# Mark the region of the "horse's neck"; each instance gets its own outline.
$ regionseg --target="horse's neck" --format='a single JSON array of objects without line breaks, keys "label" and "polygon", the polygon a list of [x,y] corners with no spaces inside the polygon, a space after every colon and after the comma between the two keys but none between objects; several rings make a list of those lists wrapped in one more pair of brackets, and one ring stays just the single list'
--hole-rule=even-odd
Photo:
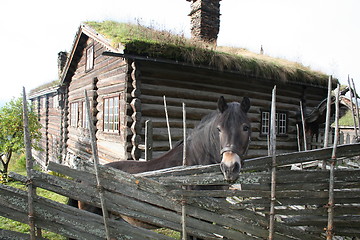
[{"label": "horse's neck", "polygon": [[212,117],[204,124],[199,128],[195,129],[189,138],[188,148],[188,155],[187,153],[188,159],[188,165],[204,165],[218,163],[220,158],[219,157],[220,155],[219,138],[214,121],[215,121],[215,117]]},{"label": "horse's neck", "polygon": [[[186,165],[205,165],[217,163],[219,162],[220,151],[219,142],[219,137],[215,126],[214,125],[214,116],[210,115],[204,122],[200,123],[198,127],[193,130],[193,131],[187,139]],[[183,163],[183,143],[181,143],[176,145],[173,149],[169,151],[165,154],[158,158],[152,160],[145,163],[143,167],[147,169],[147,171],[157,170],[170,167],[181,166]]]},{"label": "horse's neck", "polygon": [[182,165],[183,153],[183,145],[182,143],[177,145],[172,149],[163,155],[155,159],[145,162],[146,166],[143,166],[149,171],[157,170],[161,169],[173,167]]}]

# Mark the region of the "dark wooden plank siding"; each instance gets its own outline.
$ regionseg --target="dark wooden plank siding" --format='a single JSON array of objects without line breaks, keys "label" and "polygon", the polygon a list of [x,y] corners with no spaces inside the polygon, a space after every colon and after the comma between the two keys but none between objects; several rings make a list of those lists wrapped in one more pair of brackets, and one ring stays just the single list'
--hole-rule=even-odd
[{"label": "dark wooden plank siding", "polygon": [[41,150],[37,151],[38,150],[33,149],[32,153],[37,162],[44,167],[48,164],[49,161],[61,162],[61,137],[60,133],[61,125],[61,110],[58,104],[58,96],[56,91],[44,94],[38,97],[32,98],[33,105],[35,109],[38,114],[38,119],[43,128],[40,129],[41,133],[41,138],[39,143]]},{"label": "dark wooden plank siding", "polygon": [[60,134],[61,122],[61,110],[59,106],[58,97],[57,93],[52,93],[54,94],[49,95],[48,114],[48,143],[49,161],[60,162],[61,162],[61,138]]},{"label": "dark wooden plank siding", "polygon": [[[126,109],[126,96],[125,92],[127,73],[128,71],[125,59],[103,56],[102,54],[106,49],[103,45],[89,38],[82,47],[83,52],[68,88],[69,90],[68,99],[69,103],[68,124],[68,133],[67,148],[70,153],[86,160],[91,157],[91,151],[89,133],[85,126],[79,126],[75,127],[70,125],[71,111],[71,104],[77,102],[79,103],[80,112],[81,116],[85,110],[82,105],[84,101],[84,91],[87,90],[92,106],[92,115],[97,128],[96,136],[100,160],[104,163],[112,161],[127,159],[126,146],[126,134],[122,134],[126,131],[126,118],[124,109]],[[103,102],[105,97],[120,96],[120,117],[121,129],[120,133],[107,133],[103,131]],[[89,71],[85,71],[86,57],[86,49],[93,44],[94,47],[94,68]]]}]

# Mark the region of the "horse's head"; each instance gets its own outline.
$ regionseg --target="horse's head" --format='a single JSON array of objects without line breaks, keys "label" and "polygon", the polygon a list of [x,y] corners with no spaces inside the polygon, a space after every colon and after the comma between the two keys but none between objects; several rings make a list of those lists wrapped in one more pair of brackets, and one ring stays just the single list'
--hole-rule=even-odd
[{"label": "horse's head", "polygon": [[244,97],[241,103],[233,102],[228,104],[222,96],[218,99],[218,106],[219,114],[216,122],[219,133],[220,145],[221,162],[220,164],[221,170],[224,175],[225,180],[230,181],[235,181],[239,176],[240,170],[243,165],[243,157],[247,152],[249,144],[250,144],[251,128],[250,122],[247,116],[247,113],[250,107],[250,98]]}]

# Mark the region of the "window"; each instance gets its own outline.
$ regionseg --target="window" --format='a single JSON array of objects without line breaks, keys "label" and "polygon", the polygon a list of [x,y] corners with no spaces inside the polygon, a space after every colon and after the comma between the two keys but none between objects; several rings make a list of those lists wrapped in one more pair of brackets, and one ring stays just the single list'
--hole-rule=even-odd
[{"label": "window", "polygon": [[261,119],[261,134],[267,134],[269,133],[270,113],[268,112],[262,112]]},{"label": "window", "polygon": [[89,71],[89,70],[93,69],[94,65],[94,47],[93,45],[89,47],[86,51],[86,62],[85,71]]},{"label": "window", "polygon": [[58,95],[54,95],[53,98],[53,108],[58,108],[59,106],[59,102]]},{"label": "window", "polygon": [[119,131],[119,107],[119,95],[115,97],[105,98],[104,101],[104,115],[103,119],[104,123],[104,131],[107,132],[118,133]]},{"label": "window", "polygon": [[76,103],[71,103],[70,108],[70,126],[75,127],[79,126],[78,125],[79,115],[79,106],[78,102],[74,102]]},{"label": "window", "polygon": [[[88,115],[85,101],[83,102],[82,103],[82,127],[86,129],[90,128],[89,127]],[[90,108],[90,113],[91,111],[91,107],[92,105],[90,100],[89,102]]]},{"label": "window", "polygon": [[42,100],[41,107],[42,109],[46,109],[46,97],[43,97]]},{"label": "window", "polygon": [[278,123],[278,134],[286,134],[287,124],[287,117],[285,113],[279,113],[278,116],[279,114]]},{"label": "window", "polygon": [[[275,130],[276,128],[276,134],[279,135],[285,135],[287,132],[287,114],[282,112],[277,112],[276,115],[275,119],[276,125]],[[261,114],[261,134],[266,135],[268,135],[270,131],[270,119],[271,117],[270,112],[264,111]]]}]

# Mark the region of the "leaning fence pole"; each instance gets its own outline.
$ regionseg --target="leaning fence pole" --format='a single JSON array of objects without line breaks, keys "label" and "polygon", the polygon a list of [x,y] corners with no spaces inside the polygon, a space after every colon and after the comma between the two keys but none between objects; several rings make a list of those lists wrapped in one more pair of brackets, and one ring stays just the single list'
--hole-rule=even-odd
[{"label": "leaning fence pole", "polygon": [[98,153],[96,139],[94,127],[93,122],[93,120],[91,116],[90,105],[86,89],[85,91],[85,103],[88,121],[89,122],[88,126],[90,135],[91,145],[92,151],[92,155],[94,162],[94,167],[96,176],[97,184],[97,189],[99,192],[99,194],[101,205],[105,230],[107,240],[110,240],[110,234],[108,222],[108,218],[109,218],[107,209],[105,203],[102,184],[101,183],[101,179],[99,175],[99,171],[98,167],[99,163]]},{"label": "leaning fence pole", "polygon": [[[187,144],[186,137],[187,139],[186,132],[186,107],[185,103],[182,103],[183,113],[183,166],[186,166],[186,150]],[[186,202],[184,197],[183,196],[182,203],[182,223],[181,221],[182,227],[182,240],[187,240],[186,221]]]},{"label": "leaning fence pole", "polygon": [[304,151],[307,151],[307,144],[306,135],[305,124],[304,115],[302,101],[300,101],[300,110],[302,122],[303,137],[304,143]]},{"label": "leaning fence pole", "polygon": [[35,230],[34,207],[33,205],[34,201],[35,191],[34,187],[32,183],[32,176],[33,162],[31,150],[31,143],[29,127],[28,111],[27,104],[25,87],[23,87],[23,115],[24,135],[24,139],[26,150],[26,166],[28,182],[27,181],[28,193],[28,219],[30,230],[30,238],[31,240],[35,240],[36,239]]},{"label": "leaning fence pole", "polygon": [[153,132],[152,121],[150,120],[146,120],[145,123],[145,160],[147,161],[152,159],[153,145]]},{"label": "leaning fence pole", "polygon": [[[331,103],[331,97],[332,81],[332,77],[331,75],[329,76],[328,85],[327,103],[326,116],[325,130],[324,139],[324,148],[328,147],[329,135],[330,121]],[[324,160],[322,164],[322,169],[326,169],[326,161]]]},{"label": "leaning fence pole", "polygon": [[350,99],[352,112],[354,125],[354,130],[356,139],[358,138],[357,123],[356,119],[355,115],[356,116],[353,100],[354,95],[354,91],[352,87],[350,82],[350,78],[348,74],[348,84],[350,91]]},{"label": "leaning fence pole", "polygon": [[[355,86],[355,84],[353,78],[351,78],[353,88],[354,92],[355,104],[356,113],[357,121],[358,125],[356,125],[360,128],[360,119],[358,105],[358,97],[357,92]],[[360,141],[358,140],[360,139],[356,139],[356,142]],[[360,129],[358,130],[360,131]]]},{"label": "leaning fence pole", "polygon": [[271,114],[270,133],[270,151],[272,158],[271,184],[270,214],[269,227],[269,240],[272,240],[274,235],[275,223],[275,213],[276,191],[276,86],[275,86],[272,92]]},{"label": "leaning fence pole", "polygon": [[172,142],[170,128],[169,120],[168,115],[167,106],[166,99],[165,95],[163,96],[164,102],[165,115],[166,119],[167,127],[169,142],[170,149],[172,149]]},{"label": "leaning fence pole", "polygon": [[297,139],[298,151],[300,152],[301,151],[300,136],[299,128],[299,124],[296,124],[297,135]]},{"label": "leaning fence pole", "polygon": [[337,158],[336,159],[336,154],[338,139],[338,133],[339,111],[339,98],[340,86],[339,83],[335,92],[336,97],[335,104],[335,135],[334,139],[332,155],[330,160],[330,164],[329,185],[329,200],[327,205],[328,211],[328,222],[327,226],[326,231],[327,240],[329,240],[333,239],[334,233],[334,179],[334,170]]}]

